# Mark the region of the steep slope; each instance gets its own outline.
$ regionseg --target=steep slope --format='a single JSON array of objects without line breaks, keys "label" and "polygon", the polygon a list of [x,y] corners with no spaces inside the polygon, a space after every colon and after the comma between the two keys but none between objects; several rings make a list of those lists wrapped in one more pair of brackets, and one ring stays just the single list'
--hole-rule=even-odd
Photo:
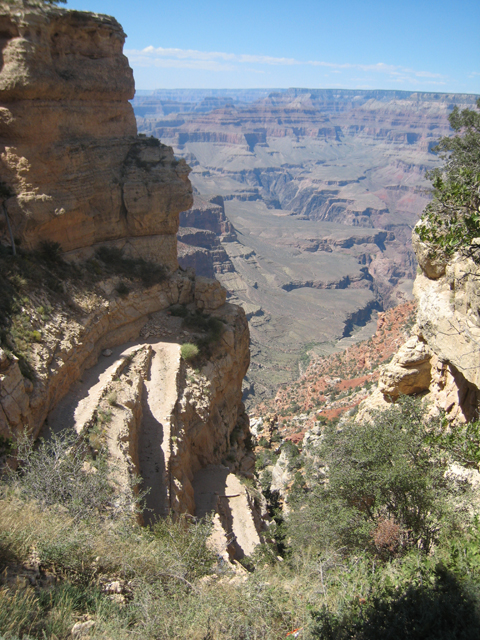
[{"label": "steep slope", "polygon": [[380,314],[378,318],[376,332],[371,338],[352,344],[345,340],[338,343],[338,351],[327,356],[322,355],[318,351],[318,345],[310,344],[303,355],[303,372],[296,382],[279,388],[274,398],[263,402],[253,407],[250,412],[253,428],[257,434],[262,432],[261,425],[270,424],[272,428],[270,436],[276,431],[284,440],[291,440],[297,444],[301,442],[307,430],[352,411],[364,400],[373,384],[378,381],[384,363],[392,358],[409,333],[414,322],[417,306],[412,302],[407,302]]},{"label": "steep slope", "polygon": [[[175,159],[171,148],[136,134],[135,116],[128,101],[133,95],[133,75],[122,52],[125,35],[119,24],[110,17],[18,2],[1,9],[2,40],[0,154],[2,180],[1,199],[5,224],[0,230],[1,347],[0,352],[0,436],[17,438],[25,429],[34,439],[42,432],[72,430],[88,443],[92,456],[106,454],[121,495],[134,489],[136,475],[143,475],[143,488],[148,490],[146,520],[171,512],[195,514],[194,473],[211,465],[228,465],[228,470],[250,476],[254,460],[248,448],[249,427],[241,397],[242,380],[249,365],[249,330],[243,309],[226,303],[226,291],[216,282],[178,268],[176,241],[180,213],[192,205],[192,190],[185,161]],[[198,356],[189,364],[179,356],[185,342],[199,343]],[[8,223],[13,231],[16,246],[11,248]],[[251,508],[247,516],[256,527]]]},{"label": "steep slope", "polygon": [[52,8],[31,7],[27,5],[1,15],[2,32],[7,35],[2,40],[0,158],[4,203],[14,234],[25,248],[33,248],[44,240],[60,242],[65,252],[84,249],[89,256],[93,245],[109,241],[126,248],[130,252],[176,268],[176,214],[191,205],[191,188],[187,179],[188,169],[183,161],[175,160],[171,149],[152,140],[137,137],[134,113],[128,101],[134,95],[134,85],[132,72],[122,51],[125,35],[119,24],[111,17]]},{"label": "steep slope", "polygon": [[400,394],[426,393],[426,398],[444,412],[449,421],[456,423],[478,419],[478,409],[480,401],[480,370],[479,365],[480,345],[479,296],[478,284],[480,255],[477,245],[473,246],[469,255],[459,253],[447,262],[434,264],[429,255],[428,248],[417,239],[414,245],[422,272],[416,278],[414,292],[418,306],[416,321],[411,337],[398,351],[392,361],[381,373],[377,391],[362,406],[361,415],[376,407],[385,406]]},{"label": "steep slope", "polygon": [[233,227],[226,217],[223,197],[213,197],[206,200],[195,194],[193,206],[180,214],[180,227],[177,234],[179,263],[182,268],[194,268],[197,275],[214,278],[215,275],[234,271],[233,265],[222,243],[236,241],[236,235]]}]

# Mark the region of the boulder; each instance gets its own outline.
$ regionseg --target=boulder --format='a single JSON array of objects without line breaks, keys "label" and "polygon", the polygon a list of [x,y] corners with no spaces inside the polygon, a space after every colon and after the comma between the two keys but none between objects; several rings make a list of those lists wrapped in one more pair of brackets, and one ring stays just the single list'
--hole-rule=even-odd
[{"label": "boulder", "polygon": [[445,272],[447,261],[444,255],[437,251],[427,244],[421,241],[415,230],[412,234],[412,245],[414,250],[420,267],[425,275],[430,279],[437,279],[443,276]]},{"label": "boulder", "polygon": [[431,367],[430,362],[432,354],[426,344],[417,336],[413,336],[403,345],[395,355],[392,360],[383,370],[380,376],[378,387],[383,394],[395,399],[401,394],[409,395],[419,393],[428,390],[431,380]]},{"label": "boulder", "polygon": [[227,292],[217,280],[201,277],[197,277],[195,283],[195,303],[198,309],[208,312],[214,311],[224,305],[226,301]]}]

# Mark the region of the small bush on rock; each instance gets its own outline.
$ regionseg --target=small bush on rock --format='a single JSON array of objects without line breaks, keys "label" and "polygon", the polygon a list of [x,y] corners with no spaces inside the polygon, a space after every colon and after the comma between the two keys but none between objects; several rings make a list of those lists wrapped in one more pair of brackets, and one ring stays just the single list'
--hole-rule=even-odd
[{"label": "small bush on rock", "polygon": [[199,349],[197,345],[192,343],[184,343],[181,347],[180,352],[182,358],[188,362],[196,358],[199,354]]},{"label": "small bush on rock", "polygon": [[[443,137],[433,150],[445,161],[444,166],[427,173],[433,184],[433,200],[427,205],[420,222],[414,230],[420,239],[430,245],[432,252],[449,256],[459,249],[467,249],[480,234],[480,111],[468,109],[460,110],[455,106],[449,117],[450,124],[455,133],[452,137]],[[480,99],[477,99],[477,108],[480,109]]]}]

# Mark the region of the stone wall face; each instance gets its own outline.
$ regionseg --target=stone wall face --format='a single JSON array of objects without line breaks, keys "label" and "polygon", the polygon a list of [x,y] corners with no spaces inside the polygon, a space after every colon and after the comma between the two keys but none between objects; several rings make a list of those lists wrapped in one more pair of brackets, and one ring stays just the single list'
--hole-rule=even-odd
[{"label": "stone wall face", "polygon": [[182,378],[185,382],[181,386],[175,413],[173,433],[172,456],[170,463],[171,479],[171,507],[174,511],[194,513],[195,505],[192,484],[194,473],[210,464],[218,464],[228,456],[227,461],[232,471],[239,471],[246,475],[250,475],[254,467],[254,456],[248,453],[245,442],[249,434],[249,421],[243,404],[238,393],[250,362],[248,324],[243,310],[235,305],[224,304],[212,313],[224,323],[224,331],[211,356],[198,375],[192,376],[190,380],[184,368]]},{"label": "stone wall face", "polygon": [[0,436],[16,436],[26,427],[33,437],[37,437],[48,414],[66,394],[73,383],[79,379],[84,371],[95,364],[103,349],[123,344],[136,339],[151,314],[178,303],[192,303],[194,298],[194,283],[186,276],[176,274],[165,282],[145,290],[136,290],[122,298],[113,295],[97,300],[90,312],[84,313],[66,307],[55,312],[50,322],[43,330],[43,343],[35,346],[32,360],[35,376],[33,382],[22,376],[16,359],[7,358],[5,352],[0,349]]},{"label": "stone wall face", "polygon": [[178,214],[189,207],[192,201],[187,164],[175,159],[171,149],[155,140],[137,136],[135,118],[129,100],[134,94],[133,74],[122,51],[125,35],[120,25],[111,17],[54,8],[29,8],[21,4],[9,10],[0,10],[0,42],[2,67],[0,73],[0,169],[3,182],[10,194],[3,199],[15,236],[25,248],[33,248],[44,240],[59,242],[65,252],[81,250],[100,243],[130,240],[125,249],[136,255],[142,255],[148,246],[148,257],[173,269],[178,266],[174,236],[178,227]]},{"label": "stone wall face", "polygon": [[[213,464],[217,470],[253,476],[254,458],[248,449],[249,425],[242,401],[242,381],[249,364],[249,327],[243,309],[226,303],[227,293],[220,283],[178,268],[176,237],[180,213],[192,206],[192,190],[185,161],[176,161],[171,148],[152,138],[138,136],[130,100],[134,93],[132,72],[122,52],[125,34],[114,18],[50,7],[29,7],[23,0],[0,11],[0,243],[9,243],[7,217],[22,248],[34,249],[44,241],[60,243],[66,260],[94,259],[96,249],[102,245],[123,249],[125,254],[162,264],[164,277],[148,287],[139,279],[111,272],[100,280],[90,281],[84,264],[86,280],[58,277],[65,295],[28,289],[29,301],[49,307],[36,338],[20,361],[10,349],[8,338],[0,352],[0,436],[18,438],[25,430],[35,439],[47,423],[52,432],[74,429],[92,448],[105,446],[122,497],[130,494],[132,476],[140,475],[150,491],[154,517],[170,513],[195,513],[194,474]],[[194,368],[181,358],[181,344],[203,336],[188,328],[171,308],[182,304],[186,313],[214,315],[222,327],[218,338],[199,356]],[[219,203],[213,202],[215,214],[209,218],[207,209],[196,211],[197,216],[205,215],[220,234],[230,237],[233,232]],[[90,437],[100,415],[108,415],[100,437]],[[20,255],[19,260],[35,259],[29,253]],[[96,259],[87,264],[95,270]]]},{"label": "stone wall face", "polygon": [[412,337],[402,346],[393,359],[384,369],[380,378],[377,392],[364,404],[360,417],[373,408],[384,406],[402,394],[426,393],[426,399],[443,412],[451,422],[458,423],[478,419],[480,403],[480,284],[480,247],[473,247],[471,256],[456,254],[449,262],[429,257],[429,249],[415,237],[414,244],[421,271],[415,280],[414,293],[417,300],[417,320],[412,332]]}]

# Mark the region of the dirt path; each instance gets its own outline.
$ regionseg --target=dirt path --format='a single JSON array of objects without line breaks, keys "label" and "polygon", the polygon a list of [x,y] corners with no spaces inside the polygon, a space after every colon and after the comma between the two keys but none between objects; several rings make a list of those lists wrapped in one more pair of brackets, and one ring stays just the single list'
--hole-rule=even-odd
[{"label": "dirt path", "polygon": [[160,342],[152,345],[153,355],[149,376],[145,382],[145,392],[142,399],[143,416],[139,442],[139,451],[140,473],[143,479],[143,488],[149,490],[146,500],[147,509],[152,510],[145,515],[147,521],[159,515],[167,515],[169,511],[169,476],[168,472],[171,448],[170,441],[171,420],[178,394],[178,376],[180,364],[180,346],[175,343]]},{"label": "dirt path", "polygon": [[[57,433],[63,429],[75,429],[79,434],[92,416],[100,401],[111,387],[112,381],[119,383],[119,374],[123,369],[127,378],[122,384],[132,383],[128,378],[129,355],[143,345],[151,345],[152,356],[142,385],[130,387],[136,390],[131,400],[141,411],[141,423],[138,430],[138,459],[139,471],[143,480],[142,489],[148,491],[145,500],[147,509],[143,519],[148,523],[160,516],[168,515],[170,506],[170,479],[169,466],[171,450],[171,430],[173,414],[179,391],[180,345],[175,342],[161,341],[157,338],[141,339],[113,349],[109,357],[101,355],[96,365],[84,372],[81,380],[75,384],[48,417],[49,430]],[[202,517],[211,512],[216,512],[215,545],[219,554],[239,560],[246,555],[250,555],[260,540],[244,486],[237,477],[222,465],[211,465],[196,473],[193,481],[197,517]],[[108,429],[110,438],[114,440],[112,451],[118,449],[121,458],[124,418],[117,407],[113,412]]]},{"label": "dirt path", "polygon": [[[151,520],[160,515],[166,515],[169,511],[169,488],[168,467],[170,456],[170,440],[171,416],[178,396],[178,376],[180,365],[180,345],[174,342],[143,340],[126,344],[113,349],[110,356],[100,356],[97,364],[85,371],[81,380],[74,384],[68,393],[48,416],[48,431],[58,433],[65,429],[80,433],[93,414],[107,386],[125,366],[127,356],[144,344],[150,344],[153,354],[148,373],[145,380],[141,399],[142,407],[142,422],[139,432],[138,450],[140,473],[143,479],[143,489],[148,491],[146,498],[147,511],[146,520]],[[115,429],[115,415],[109,430],[113,433]]]},{"label": "dirt path", "polygon": [[[195,474],[193,484],[195,494],[196,514],[200,518],[213,511],[217,511],[220,515],[220,519],[224,530],[224,540],[219,542],[224,548],[229,546],[230,553],[237,561],[252,553],[256,545],[261,542],[248,501],[245,487],[237,476],[231,473],[228,468],[221,465],[210,465]],[[219,554],[224,550],[219,548]]]},{"label": "dirt path", "polygon": [[90,418],[99,401],[106,384],[113,378],[119,366],[123,366],[123,358],[138,347],[143,342],[131,342],[112,349],[111,355],[107,357],[100,355],[97,363],[92,367],[84,372],[81,379],[74,384],[66,395],[48,415],[47,422],[50,431],[57,433],[65,429],[75,429],[79,434],[84,425]]}]

